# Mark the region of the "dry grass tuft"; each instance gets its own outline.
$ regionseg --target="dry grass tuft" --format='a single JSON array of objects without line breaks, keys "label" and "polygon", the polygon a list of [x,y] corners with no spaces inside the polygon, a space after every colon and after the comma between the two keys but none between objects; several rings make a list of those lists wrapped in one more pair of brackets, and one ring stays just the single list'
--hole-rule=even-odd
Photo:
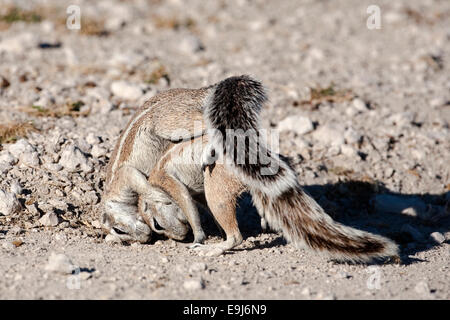
[{"label": "dry grass tuft", "polygon": [[185,18],[181,18],[174,16],[167,17],[154,15],[152,18],[154,24],[156,28],[163,29],[169,29],[178,30],[184,28],[193,30],[194,28],[195,30],[196,23],[193,19],[189,17]]},{"label": "dry grass tuft", "polygon": [[29,133],[33,131],[38,131],[35,127],[32,122],[12,122],[7,124],[0,124],[0,144],[11,143],[15,142],[17,140],[22,137],[26,137]]},{"label": "dry grass tuft", "polygon": [[24,10],[18,7],[13,6],[6,8],[3,13],[2,11],[0,14],[0,21],[1,21],[7,24],[11,24],[20,21],[28,23],[36,23],[41,22],[42,18],[41,14],[37,11],[30,11]]},{"label": "dry grass tuft", "polygon": [[104,21],[100,20],[96,20],[91,18],[85,18],[82,22],[80,32],[82,35],[95,36],[108,36],[109,34],[104,25]]},{"label": "dry grass tuft", "polygon": [[160,66],[151,72],[149,78],[145,81],[150,84],[154,84],[158,83],[161,78],[164,78],[168,83],[170,86],[170,78],[166,68],[164,66]]},{"label": "dry grass tuft", "polygon": [[16,22],[37,23],[42,20],[42,16],[40,12],[36,10],[37,11],[27,11],[15,6],[5,6],[2,8],[0,8],[0,31],[8,29],[12,24]]},{"label": "dry grass tuft", "polygon": [[317,109],[320,104],[324,102],[332,102],[332,103],[348,101],[354,98],[354,95],[352,91],[348,89],[344,89],[340,90],[335,89],[333,85],[323,88],[321,87],[311,88],[311,91],[309,100],[303,100],[296,104],[305,105],[310,105],[313,109]]},{"label": "dry grass tuft", "polygon": [[56,107],[52,109],[42,108],[44,107],[34,105],[30,107],[21,108],[21,111],[26,113],[31,116],[36,117],[49,117],[60,118],[66,116],[75,117],[86,116],[90,114],[90,110],[81,110],[81,107],[84,106],[84,102],[80,101],[71,103],[67,103],[66,105],[60,107]]}]

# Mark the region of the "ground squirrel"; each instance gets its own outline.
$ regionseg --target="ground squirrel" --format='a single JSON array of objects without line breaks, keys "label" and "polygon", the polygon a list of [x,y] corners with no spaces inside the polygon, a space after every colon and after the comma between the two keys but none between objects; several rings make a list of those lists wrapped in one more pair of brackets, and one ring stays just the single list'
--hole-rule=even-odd
[{"label": "ground squirrel", "polygon": [[[171,215],[173,211],[178,212],[172,216],[179,217],[178,208],[183,212],[194,232],[194,236],[201,228],[198,215],[187,209],[176,197],[179,187],[160,188],[161,182],[155,180],[150,183],[145,179],[153,168],[156,172],[151,174],[158,175],[155,164],[167,150],[169,144],[177,139],[171,139],[171,131],[175,131],[177,126],[189,128],[186,119],[195,120],[203,117],[202,133],[194,136],[201,136],[207,127],[208,142],[201,152],[201,162],[191,174],[198,176],[204,169],[204,188],[208,205],[217,221],[226,233],[228,239],[224,243],[207,248],[210,253],[220,253],[233,247],[242,241],[235,215],[235,207],[231,210],[222,210],[225,205],[224,199],[234,206],[236,199],[243,189],[248,190],[259,213],[267,222],[272,229],[282,231],[286,239],[299,247],[308,247],[340,260],[369,261],[376,258],[398,255],[398,247],[389,239],[342,225],[334,221],[301,187],[294,171],[282,157],[269,149],[262,138],[259,122],[259,113],[267,98],[261,83],[247,76],[228,78],[210,87],[195,90],[179,89],[176,95],[168,94],[157,96],[153,100],[172,107],[163,114],[171,124],[170,130],[162,129],[164,134],[159,133],[158,128],[153,121],[139,121],[147,111],[144,106],[130,123],[118,143],[115,154],[125,153],[120,158],[133,159],[128,161],[124,177],[121,181],[116,173],[114,190],[127,190],[143,196],[147,205],[140,205],[141,214],[137,213],[135,202],[131,216],[141,224],[144,219],[155,229],[151,219],[153,210],[144,210],[149,208],[154,194],[169,196],[172,209],[153,213],[153,217]],[[239,192],[222,184],[225,178],[237,181]],[[153,145],[146,141],[149,137],[144,134],[136,135],[133,131],[146,133],[151,132],[150,141],[159,141]],[[181,121],[179,114],[193,112],[195,116],[191,114]],[[151,109],[153,104],[146,104],[152,114],[164,110]],[[181,103],[188,92],[194,92],[185,103]],[[189,129],[183,138],[194,137]],[[112,164],[113,173],[120,166]],[[116,210],[109,210],[110,213],[119,215]],[[189,190],[189,183],[184,182],[184,186]],[[189,197],[184,198],[185,203],[191,201]],[[140,163],[147,159],[146,166]],[[135,175],[140,176],[138,184]],[[137,138],[145,141],[136,142]],[[161,139],[168,143],[160,143]],[[126,196],[119,200],[127,200]],[[175,170],[171,175],[178,174]]]}]

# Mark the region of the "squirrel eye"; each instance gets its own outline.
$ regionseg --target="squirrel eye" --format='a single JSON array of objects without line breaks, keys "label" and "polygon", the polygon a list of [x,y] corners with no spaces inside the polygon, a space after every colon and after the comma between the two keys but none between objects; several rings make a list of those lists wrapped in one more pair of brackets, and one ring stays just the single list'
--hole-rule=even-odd
[{"label": "squirrel eye", "polygon": [[116,227],[111,228],[118,234],[121,235],[127,234],[127,233],[123,231]]}]

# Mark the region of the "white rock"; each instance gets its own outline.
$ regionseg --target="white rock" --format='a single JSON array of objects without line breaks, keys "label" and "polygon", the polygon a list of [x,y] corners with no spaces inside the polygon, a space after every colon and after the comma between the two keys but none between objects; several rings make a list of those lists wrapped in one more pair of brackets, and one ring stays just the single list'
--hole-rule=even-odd
[{"label": "white rock", "polygon": [[311,295],[310,289],[307,287],[305,287],[301,292],[301,294],[307,297],[310,297]]},{"label": "white rock", "polygon": [[101,229],[102,228],[102,224],[97,220],[93,220],[95,221],[92,221],[91,225],[95,228],[97,229]]},{"label": "white rock", "polygon": [[55,172],[61,171],[63,168],[64,167],[60,164],[56,163],[45,163],[44,166],[47,170]]},{"label": "white rock", "polygon": [[61,155],[61,159],[59,160],[59,164],[63,166],[66,170],[73,171],[81,170],[85,172],[90,172],[93,168],[92,164],[88,161],[87,157],[83,154],[79,148],[73,145],[66,146]]},{"label": "white rock", "polygon": [[358,111],[362,112],[367,111],[367,105],[363,100],[359,98],[354,98],[352,102],[353,107]]},{"label": "white rock", "polygon": [[92,113],[95,113],[106,114],[113,110],[115,105],[108,100],[106,99],[100,99],[91,106],[93,106]]},{"label": "white rock", "polygon": [[5,191],[1,189],[0,190],[0,214],[6,216],[11,215],[20,211],[22,207],[15,194],[10,192]]},{"label": "white rock", "polygon": [[185,53],[190,54],[196,53],[200,51],[204,50],[204,46],[198,37],[194,36],[185,36],[187,37],[183,37],[183,38],[179,44],[179,50]]},{"label": "white rock", "polygon": [[428,296],[430,294],[430,290],[428,285],[425,281],[421,281],[419,282],[418,282],[414,289],[416,293],[417,293],[424,296]]},{"label": "white rock", "polygon": [[439,232],[434,232],[430,234],[430,238],[437,243],[442,244],[445,240],[445,239],[444,235]]},{"label": "white rock", "polygon": [[446,104],[446,100],[445,98],[441,98],[437,97],[439,98],[433,98],[433,99],[429,101],[430,106],[434,108],[436,108],[442,106]]},{"label": "white rock", "polygon": [[4,163],[9,165],[13,165],[17,163],[18,159],[11,154],[11,153],[7,151],[3,151],[1,152],[0,153],[0,163]]},{"label": "white rock", "polygon": [[[376,211],[388,213],[403,213],[411,215],[413,211],[415,216],[423,216],[426,214],[427,208],[426,204],[418,197],[406,197],[394,195],[386,194],[381,194],[375,196],[372,201]],[[409,209],[411,211],[406,211]]]},{"label": "white rock", "polygon": [[301,116],[290,116],[280,121],[278,125],[278,129],[281,131],[293,131],[297,133],[298,135],[302,135],[313,131],[314,127],[312,122],[309,118]]},{"label": "white rock", "polygon": [[6,173],[12,169],[12,166],[9,164],[5,162],[0,162],[0,175]]},{"label": "white rock", "polygon": [[37,152],[23,152],[19,157],[20,162],[27,165],[35,167],[39,166],[40,162],[39,156]]},{"label": "white rock", "polygon": [[23,189],[19,182],[15,181],[13,181],[12,183],[11,181],[10,187],[10,191],[15,194],[18,195],[20,195],[22,193]]},{"label": "white rock", "polygon": [[9,146],[8,150],[14,157],[19,158],[21,154],[27,153],[31,153],[36,151],[34,147],[25,139],[20,139],[15,143]]},{"label": "white rock", "polygon": [[92,156],[96,158],[98,158],[106,155],[108,151],[104,148],[100,146],[96,145],[95,144],[92,148],[91,153]]},{"label": "white rock", "polygon": [[328,145],[341,146],[344,144],[344,137],[343,132],[336,127],[332,125],[323,125],[317,130],[313,133],[313,137],[317,140],[323,143]]},{"label": "white rock", "polygon": [[411,124],[414,120],[415,115],[411,112],[404,112],[400,113],[397,113],[388,118],[389,119],[391,123],[397,125],[395,126],[402,127]]},{"label": "white rock", "polygon": [[352,117],[358,114],[358,110],[352,106],[351,106],[347,108],[346,107],[345,113],[346,111],[347,116]]},{"label": "white rock", "polygon": [[143,92],[139,86],[125,81],[114,81],[111,85],[110,89],[113,94],[118,97],[123,99],[130,100],[136,100],[140,98],[143,94]]},{"label": "white rock", "polygon": [[342,154],[349,158],[354,157],[357,155],[357,151],[352,147],[348,145],[343,145],[342,144],[341,149]]},{"label": "white rock", "polygon": [[198,262],[193,264],[189,267],[189,271],[192,273],[202,272],[206,270],[207,270],[207,265],[205,263],[201,262]]},{"label": "white rock", "polygon": [[204,283],[202,279],[191,279],[193,280],[188,280],[184,282],[183,287],[187,290],[193,291],[198,290],[204,289]]},{"label": "white rock", "polygon": [[45,270],[53,272],[61,273],[66,274],[72,274],[77,268],[67,256],[63,254],[58,254],[53,252],[50,256],[47,265],[45,266]]},{"label": "white rock", "polygon": [[16,248],[14,244],[12,242],[8,241],[3,243],[2,242],[2,247],[7,250],[14,250]]},{"label": "white rock", "polygon": [[94,133],[90,132],[86,137],[86,142],[92,145],[96,145],[100,143],[101,142],[100,138],[96,135]]},{"label": "white rock", "polygon": [[0,41],[0,53],[2,52],[19,53],[23,53],[27,48],[36,46],[36,36],[31,33],[22,33],[20,34],[16,34],[12,37],[8,38],[5,38]]},{"label": "white rock", "polygon": [[346,139],[347,144],[352,144],[356,143],[361,140],[362,136],[361,134],[356,131],[351,127],[350,127],[345,131],[344,135],[345,141]]},{"label": "white rock", "polygon": [[106,235],[105,240],[104,238],[105,242],[110,243],[121,243],[121,241],[119,237],[111,234],[107,234],[109,235]]},{"label": "white rock", "polygon": [[58,225],[59,221],[58,217],[57,216],[54,212],[49,212],[40,218],[39,221],[43,226],[54,226]]}]

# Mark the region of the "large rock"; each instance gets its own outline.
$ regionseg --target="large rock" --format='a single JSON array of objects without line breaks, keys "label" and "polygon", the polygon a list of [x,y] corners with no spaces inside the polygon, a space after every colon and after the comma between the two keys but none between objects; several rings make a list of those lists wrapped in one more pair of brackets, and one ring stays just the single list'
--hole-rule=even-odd
[{"label": "large rock", "polygon": [[143,94],[143,92],[139,86],[125,81],[114,81],[111,85],[110,89],[113,94],[118,97],[127,100],[136,100],[140,98]]},{"label": "large rock", "polygon": [[344,143],[344,134],[343,130],[342,130],[336,126],[331,124],[325,124],[327,125],[320,126],[318,130],[317,130],[313,133],[313,137],[317,140],[323,143],[323,144],[335,146],[342,146]]},{"label": "large rock", "polygon": [[63,254],[51,253],[47,265],[45,266],[45,270],[64,274],[72,274],[76,269],[76,267],[72,262],[67,256]]},{"label": "large rock", "polygon": [[92,171],[93,167],[84,154],[79,148],[73,145],[66,146],[61,155],[61,159],[59,160],[59,164],[69,171],[76,171],[81,170],[85,172],[89,172]]},{"label": "large rock", "polygon": [[54,226],[58,225],[59,221],[58,217],[57,216],[54,212],[49,212],[40,218],[39,221],[43,226]]},{"label": "large rock", "polygon": [[25,139],[20,139],[15,143],[9,146],[8,150],[10,154],[11,154],[16,158],[20,158],[20,156],[26,153],[32,153],[36,151],[34,147]]},{"label": "large rock", "polygon": [[0,214],[3,215],[7,216],[15,213],[20,211],[22,207],[15,194],[10,192],[5,191],[0,189]]},{"label": "large rock", "polygon": [[281,131],[293,131],[297,133],[298,135],[302,135],[313,131],[314,130],[314,126],[312,122],[309,118],[301,116],[290,116],[280,121],[278,125],[278,129]]}]

